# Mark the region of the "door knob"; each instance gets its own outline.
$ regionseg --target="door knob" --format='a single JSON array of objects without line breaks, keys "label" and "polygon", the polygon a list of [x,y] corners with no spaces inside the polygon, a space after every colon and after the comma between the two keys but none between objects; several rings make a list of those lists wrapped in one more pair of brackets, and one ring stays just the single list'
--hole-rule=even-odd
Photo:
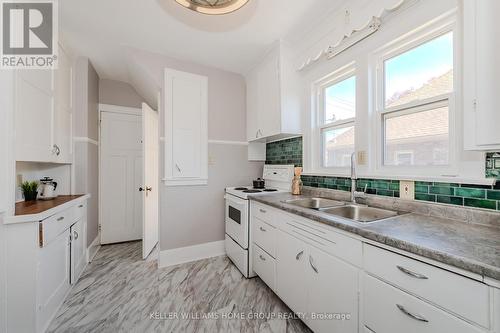
[{"label": "door knob", "polygon": [[142,191],[140,192],[144,191],[144,188],[143,187],[139,187],[139,191]]}]

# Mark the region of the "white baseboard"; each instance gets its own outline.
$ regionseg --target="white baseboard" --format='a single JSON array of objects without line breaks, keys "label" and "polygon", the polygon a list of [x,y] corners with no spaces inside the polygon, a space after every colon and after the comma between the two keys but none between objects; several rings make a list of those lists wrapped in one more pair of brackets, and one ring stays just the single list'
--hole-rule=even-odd
[{"label": "white baseboard", "polygon": [[97,235],[95,238],[92,242],[87,248],[87,263],[91,262],[98,251],[101,245],[100,244],[100,233],[99,231]]},{"label": "white baseboard", "polygon": [[159,267],[165,267],[213,257],[223,255],[225,254],[225,244],[224,240],[220,240],[222,241],[218,241],[200,244],[192,246],[160,251],[159,256]]}]

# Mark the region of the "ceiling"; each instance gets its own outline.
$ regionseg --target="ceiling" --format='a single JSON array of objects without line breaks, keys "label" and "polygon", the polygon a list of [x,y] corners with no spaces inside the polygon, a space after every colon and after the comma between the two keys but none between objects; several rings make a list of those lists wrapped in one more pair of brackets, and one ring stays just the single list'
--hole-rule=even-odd
[{"label": "ceiling", "polygon": [[345,1],[339,0],[252,0],[240,10],[231,14],[219,16],[209,16],[196,13],[182,7],[171,0],[65,0],[59,2],[60,20],[60,32],[67,46],[78,54],[89,57],[100,77],[128,82],[133,81],[128,70],[128,59],[125,55],[128,49],[136,49],[243,74],[250,69],[269,48],[275,40],[289,36],[293,39],[302,34],[305,34],[312,24],[334,10]]}]

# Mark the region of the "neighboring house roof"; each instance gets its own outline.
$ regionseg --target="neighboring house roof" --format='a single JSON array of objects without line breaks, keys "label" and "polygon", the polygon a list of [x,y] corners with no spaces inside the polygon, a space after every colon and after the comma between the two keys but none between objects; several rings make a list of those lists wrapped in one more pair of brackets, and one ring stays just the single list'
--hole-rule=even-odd
[{"label": "neighboring house roof", "polygon": [[[439,135],[447,135],[449,130],[448,112],[442,112],[448,108],[444,107],[439,109],[426,111],[408,115],[404,117],[398,117],[392,118],[387,126],[389,130],[386,134],[387,141],[396,140],[400,140],[411,141],[409,140],[421,141],[424,137]],[[424,99],[438,95],[445,91],[452,85],[453,77],[453,73],[451,70],[446,73],[438,77],[432,79],[419,89],[409,91],[399,94],[399,98],[387,106],[401,105],[417,99]],[[352,145],[354,141],[354,129],[350,129],[327,143],[327,149],[347,147]]]}]

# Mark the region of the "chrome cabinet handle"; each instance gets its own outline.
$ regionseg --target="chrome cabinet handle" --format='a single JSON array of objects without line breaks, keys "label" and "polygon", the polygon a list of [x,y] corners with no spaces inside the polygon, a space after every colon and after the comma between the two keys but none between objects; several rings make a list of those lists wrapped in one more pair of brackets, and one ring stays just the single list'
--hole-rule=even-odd
[{"label": "chrome cabinet handle", "polygon": [[267,230],[262,227],[259,227],[259,228],[262,232],[266,232]]},{"label": "chrome cabinet handle", "polygon": [[81,205],[79,205],[78,208],[83,208],[83,204]]},{"label": "chrome cabinet handle", "polygon": [[267,211],[263,209],[259,209],[260,212],[262,213],[266,213]]},{"label": "chrome cabinet handle", "polygon": [[144,189],[143,187],[139,187],[139,191],[141,192],[145,190]]},{"label": "chrome cabinet handle", "polygon": [[74,231],[74,238],[72,239],[77,240],[79,236],[78,232]]},{"label": "chrome cabinet handle", "polygon": [[179,171],[177,172],[181,172],[181,169],[177,163],[175,163],[176,169]]},{"label": "chrome cabinet handle", "polygon": [[405,309],[405,307],[399,304],[396,304],[397,307],[401,312],[415,320],[423,322],[429,322],[426,318],[420,315],[414,314]]},{"label": "chrome cabinet handle", "polygon": [[410,276],[414,278],[421,279],[427,279],[429,278],[424,275],[411,271],[401,266],[397,265],[396,267],[402,272],[405,274]]},{"label": "chrome cabinet handle", "polygon": [[296,256],[296,260],[300,260],[301,256],[303,255],[304,251],[303,250],[299,252]]},{"label": "chrome cabinet handle", "polygon": [[261,255],[259,255],[259,257],[262,261],[266,261],[266,258]]},{"label": "chrome cabinet handle", "polygon": [[61,152],[59,147],[57,146],[59,145],[53,144],[52,154],[56,154],[58,156],[60,155],[60,151]]},{"label": "chrome cabinet handle", "polygon": [[258,135],[259,131],[257,129],[256,133],[255,138],[258,138]]},{"label": "chrome cabinet handle", "polygon": [[317,267],[314,266],[316,265],[314,265],[312,256],[309,256],[309,262],[311,267],[315,273],[319,273]]},{"label": "chrome cabinet handle", "polygon": [[61,221],[64,220],[64,217],[61,217],[57,218],[57,221]]}]

